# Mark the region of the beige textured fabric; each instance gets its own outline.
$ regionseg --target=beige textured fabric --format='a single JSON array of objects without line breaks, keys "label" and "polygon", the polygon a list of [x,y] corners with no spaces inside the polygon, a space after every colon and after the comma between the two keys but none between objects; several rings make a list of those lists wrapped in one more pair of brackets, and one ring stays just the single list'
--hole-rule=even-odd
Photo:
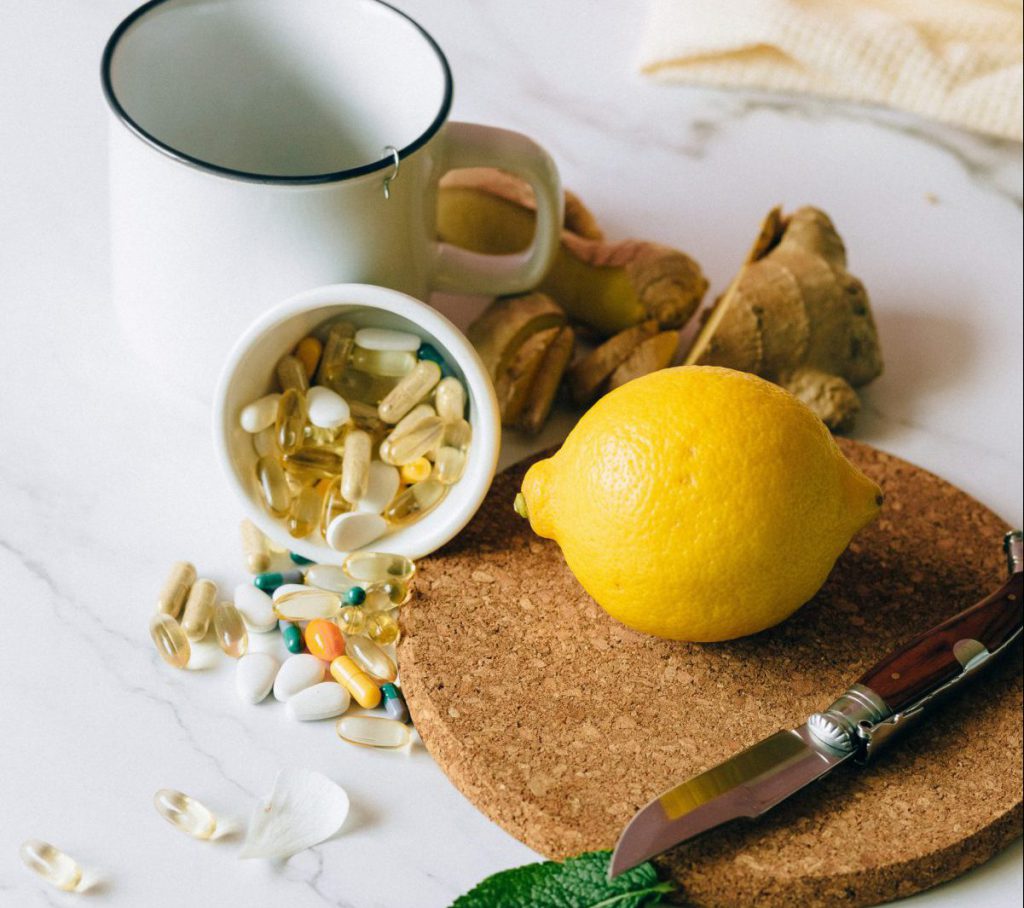
[{"label": "beige textured fabric", "polygon": [[654,0],[641,53],[641,68],[658,79],[816,94],[887,105],[974,130],[1018,141],[1022,139],[1022,0]]}]

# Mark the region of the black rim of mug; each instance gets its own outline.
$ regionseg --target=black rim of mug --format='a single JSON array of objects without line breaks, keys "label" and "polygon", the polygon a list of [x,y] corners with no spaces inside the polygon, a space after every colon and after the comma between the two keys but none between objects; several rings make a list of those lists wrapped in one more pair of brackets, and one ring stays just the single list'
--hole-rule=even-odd
[{"label": "black rim of mug", "polygon": [[[327,173],[291,176],[254,173],[227,167],[209,162],[177,149],[154,136],[131,117],[118,100],[112,84],[111,69],[113,58],[121,38],[133,24],[151,11],[171,0],[150,0],[129,14],[116,28],[106,44],[101,61],[101,82],[106,101],[117,118],[140,139],[172,159],[205,172],[248,182],[294,185],[321,184],[344,181],[396,166],[393,154],[382,149],[384,156],[378,160],[360,166]],[[448,60],[434,38],[417,22],[405,13],[383,0],[371,0],[406,20],[418,31],[433,50],[441,65],[445,83],[444,94],[440,108],[435,118],[425,131],[413,141],[398,151],[399,160],[403,160],[427,143],[438,131],[447,119],[452,102],[453,82]]]}]

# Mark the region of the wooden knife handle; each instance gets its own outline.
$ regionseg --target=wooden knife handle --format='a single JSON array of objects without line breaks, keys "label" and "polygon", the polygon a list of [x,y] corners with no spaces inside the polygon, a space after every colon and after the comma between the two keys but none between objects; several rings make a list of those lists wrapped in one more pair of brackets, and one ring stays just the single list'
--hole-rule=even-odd
[{"label": "wooden knife handle", "polygon": [[858,683],[869,688],[882,698],[893,712],[898,712],[962,673],[972,656],[983,652],[979,647],[965,641],[976,641],[992,654],[1024,626],[1024,606],[1021,571],[1016,571],[1003,587],[978,603],[912,640],[883,659],[862,676]]}]

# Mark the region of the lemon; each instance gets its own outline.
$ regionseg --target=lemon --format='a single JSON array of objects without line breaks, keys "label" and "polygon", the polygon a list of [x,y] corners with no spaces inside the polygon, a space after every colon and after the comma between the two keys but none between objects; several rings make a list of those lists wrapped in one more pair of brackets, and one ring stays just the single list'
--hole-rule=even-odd
[{"label": "lemon", "polygon": [[814,596],[854,534],[877,516],[882,500],[880,488],[845,459],[823,422],[790,393],[754,375],[716,367],[688,366],[657,371],[630,382],[603,397],[578,422],[557,454],[529,468],[516,507],[527,515],[535,532],[559,543],[569,567],[590,595],[613,617],[636,630],[667,638],[703,642],[720,641],[754,633],[779,623]]}]

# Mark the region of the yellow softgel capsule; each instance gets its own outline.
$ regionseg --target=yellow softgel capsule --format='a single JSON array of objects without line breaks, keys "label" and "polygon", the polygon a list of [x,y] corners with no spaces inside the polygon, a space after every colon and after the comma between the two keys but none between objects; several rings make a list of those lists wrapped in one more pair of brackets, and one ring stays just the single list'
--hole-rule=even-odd
[{"label": "yellow softgel capsule", "polygon": [[341,474],[343,463],[342,455],[336,450],[329,447],[307,446],[285,455],[282,459],[282,465],[285,471],[304,478],[331,478]]},{"label": "yellow softgel capsule", "polygon": [[305,392],[309,386],[308,374],[301,360],[293,355],[287,354],[278,361],[276,368],[276,375],[282,391],[295,390],[299,392]]},{"label": "yellow softgel capsule", "polygon": [[82,880],[82,868],[72,857],[49,843],[35,839],[29,839],[20,845],[19,854],[24,865],[44,880],[59,889],[71,892],[78,888]]},{"label": "yellow softgel capsule", "polygon": [[416,406],[398,421],[387,437],[395,441],[407,434],[418,426],[426,419],[438,416],[431,403],[423,403]]},{"label": "yellow softgel capsule", "polygon": [[344,606],[338,613],[335,619],[337,624],[344,634],[349,635],[361,634],[365,626],[366,614],[362,607],[352,606]]},{"label": "yellow softgel capsule", "polygon": [[299,389],[291,388],[283,393],[279,401],[275,425],[278,445],[281,452],[285,454],[293,453],[301,447],[304,440],[304,432],[308,417],[307,405],[304,394]]},{"label": "yellow softgel capsule", "polygon": [[213,812],[200,802],[179,791],[168,789],[161,789],[154,796],[154,805],[158,813],[173,826],[180,831],[196,839],[207,840],[213,836],[217,827],[217,819]]},{"label": "yellow softgel capsule", "polygon": [[397,377],[403,377],[413,369],[417,362],[415,354],[406,351],[386,350],[368,350],[357,345],[353,350],[351,358],[352,367],[374,376]]},{"label": "yellow softgel capsule", "polygon": [[414,428],[396,440],[391,435],[381,443],[379,451],[381,461],[398,466],[403,466],[423,457],[427,453],[440,445],[444,435],[445,427],[440,418],[436,416],[425,419]]},{"label": "yellow softgel capsule", "polygon": [[466,455],[462,450],[449,446],[442,446],[435,451],[432,477],[444,485],[451,485],[458,481],[464,473],[467,460]]},{"label": "yellow softgel capsule", "polygon": [[317,370],[324,347],[318,338],[312,336],[308,336],[299,341],[292,355],[301,362],[308,381],[312,381],[313,377]]},{"label": "yellow softgel capsule", "polygon": [[380,645],[387,645],[396,644],[400,637],[400,628],[396,619],[388,611],[382,611],[368,616],[364,632],[370,640]]},{"label": "yellow softgel capsule", "polygon": [[381,693],[379,687],[369,675],[364,671],[347,655],[343,655],[334,659],[330,665],[330,673],[338,683],[345,687],[360,706],[367,709],[375,708],[381,701]]},{"label": "yellow softgel capsule", "polygon": [[469,422],[463,418],[446,424],[442,445],[452,447],[464,452],[469,448],[472,437],[472,428]]},{"label": "yellow softgel capsule", "polygon": [[350,554],[342,564],[344,572],[353,579],[368,584],[395,580],[408,582],[415,574],[415,563],[407,557],[399,554],[384,552],[361,551]]},{"label": "yellow softgel capsule", "polygon": [[347,368],[351,351],[354,345],[354,326],[346,321],[333,324],[328,331],[317,374],[317,381],[321,384],[331,387],[343,375]]},{"label": "yellow softgel capsule", "polygon": [[214,610],[213,619],[214,632],[219,646],[230,657],[239,659],[247,653],[248,643],[248,634],[244,620],[241,614],[232,602],[219,602]]},{"label": "yellow softgel capsule", "polygon": [[441,377],[441,370],[438,364],[429,360],[420,360],[381,401],[378,408],[378,413],[381,420],[392,424],[396,423],[429,393],[439,381]]},{"label": "yellow softgel capsule", "polygon": [[400,469],[400,475],[402,482],[409,484],[422,481],[429,477],[433,469],[433,465],[425,457],[421,457],[411,462],[403,465]]},{"label": "yellow softgel capsule", "polygon": [[279,461],[272,457],[262,457],[256,463],[256,476],[261,499],[268,512],[277,517],[282,517],[286,515],[289,509],[292,495],[287,477]]},{"label": "yellow softgel capsule", "polygon": [[304,538],[314,531],[319,525],[322,508],[322,494],[315,485],[310,485],[302,487],[292,501],[287,522],[290,535],[295,538]]},{"label": "yellow softgel capsule", "polygon": [[183,608],[190,589],[197,577],[196,568],[188,561],[178,561],[172,567],[158,597],[157,610],[174,618],[179,616]]},{"label": "yellow softgel capsule", "polygon": [[397,668],[394,662],[375,642],[364,636],[353,636],[346,638],[346,653],[361,669],[377,680],[387,682],[394,682],[397,677]]},{"label": "yellow softgel capsule", "polygon": [[151,620],[149,627],[150,634],[159,655],[171,666],[181,669],[185,668],[190,658],[191,650],[189,640],[176,620],[167,614],[157,612]]},{"label": "yellow softgel capsule", "polygon": [[253,448],[258,457],[272,456],[277,457],[280,453],[277,444],[277,439],[276,426],[272,425],[252,435]]},{"label": "yellow softgel capsule", "polygon": [[387,522],[396,525],[408,524],[432,510],[443,498],[448,488],[433,477],[422,482],[411,485],[394,499],[383,512],[383,516]]},{"label": "yellow softgel capsule", "polygon": [[341,597],[335,593],[313,587],[307,589],[291,591],[274,599],[273,608],[278,618],[292,622],[336,617],[341,609]]},{"label": "yellow softgel capsule", "polygon": [[353,506],[351,502],[346,501],[341,492],[341,478],[337,477],[331,480],[323,480],[317,485],[322,496],[321,503],[321,514],[319,523],[320,535],[326,537],[327,529],[334,518],[352,510]]},{"label": "yellow softgel capsule", "polygon": [[455,422],[464,418],[466,405],[466,394],[464,386],[457,378],[450,376],[442,379],[437,385],[434,400],[437,413],[445,423]]},{"label": "yellow softgel capsule", "polygon": [[218,590],[217,586],[214,582],[207,579],[199,579],[192,587],[185,605],[181,626],[188,640],[195,641],[202,639],[207,633],[213,612]]},{"label": "yellow softgel capsule", "polygon": [[352,715],[354,716],[344,716],[336,723],[336,732],[341,739],[356,745],[384,749],[399,749],[408,745],[411,739],[411,734],[407,725],[394,719],[372,716]]},{"label": "yellow softgel capsule", "polygon": [[246,569],[253,574],[265,573],[269,570],[271,563],[271,555],[269,542],[264,534],[248,519],[243,519],[240,524],[240,534]]}]

